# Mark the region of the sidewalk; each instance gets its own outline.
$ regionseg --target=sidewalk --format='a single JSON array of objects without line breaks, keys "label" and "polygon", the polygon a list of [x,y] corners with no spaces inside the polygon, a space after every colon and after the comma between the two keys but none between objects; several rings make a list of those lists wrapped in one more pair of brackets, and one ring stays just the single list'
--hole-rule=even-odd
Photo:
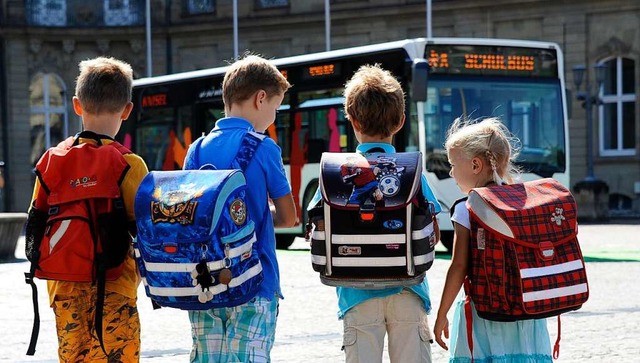
[{"label": "sidewalk", "polygon": [[[608,362],[637,362],[640,352],[640,291],[637,282],[640,271],[640,225],[583,225],[580,230],[580,236],[587,262],[591,297],[581,310],[562,315],[562,337],[559,363]],[[311,268],[308,247],[304,241],[298,239],[290,251],[278,251],[284,297],[281,302],[275,346],[272,351],[273,363],[326,362],[344,362],[344,356],[340,349],[342,342],[342,323],[336,319],[337,304],[334,289],[321,284],[317,275]],[[23,272],[29,268],[24,259],[23,241],[20,241],[17,253],[20,262],[0,264],[0,327],[0,362],[57,362],[53,314],[47,306],[46,284],[38,279],[41,320],[41,333],[35,357],[25,356],[33,320],[30,288],[24,283]],[[191,343],[190,329],[186,312],[167,308],[154,311],[142,287],[139,291],[139,306],[142,328],[142,343],[141,362],[188,362]],[[428,274],[434,308],[438,305],[450,256],[440,254]],[[434,343],[432,347],[434,362],[447,362],[449,354]],[[551,318],[548,323],[552,344],[557,334],[557,319]],[[627,259],[610,258],[615,253]],[[430,324],[435,321],[432,313]],[[384,362],[390,362],[385,355]]]}]

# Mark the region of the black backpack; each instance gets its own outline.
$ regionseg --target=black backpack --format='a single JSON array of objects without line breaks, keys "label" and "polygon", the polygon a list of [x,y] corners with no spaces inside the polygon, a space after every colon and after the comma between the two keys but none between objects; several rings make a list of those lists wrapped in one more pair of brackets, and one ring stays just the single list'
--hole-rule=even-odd
[{"label": "black backpack", "polygon": [[322,157],[319,188],[323,199],[308,212],[310,224],[316,226],[310,234],[311,240],[312,265],[315,271],[319,272],[322,283],[327,285],[371,289],[414,285],[423,281],[425,272],[433,265],[436,223],[433,205],[427,202],[422,194],[421,181],[422,161],[420,152],[401,153],[375,153],[367,156],[357,153],[324,153]]}]

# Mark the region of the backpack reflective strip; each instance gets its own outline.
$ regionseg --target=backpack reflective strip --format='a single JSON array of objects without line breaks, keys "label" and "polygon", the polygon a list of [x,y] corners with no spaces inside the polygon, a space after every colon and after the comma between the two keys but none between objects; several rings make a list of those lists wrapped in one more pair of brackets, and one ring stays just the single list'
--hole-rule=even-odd
[{"label": "backpack reflective strip", "polygon": [[556,298],[565,296],[576,295],[587,292],[588,288],[586,283],[583,283],[571,286],[570,286],[537,291],[523,293],[523,302],[528,302]]},{"label": "backpack reflective strip", "polygon": [[521,269],[520,272],[521,278],[529,278],[552,275],[563,273],[576,270],[582,269],[584,268],[582,260],[575,260],[559,264],[542,267],[531,268]]},{"label": "backpack reflective strip", "polygon": [[[159,272],[189,272],[189,273],[195,269],[196,263],[170,263],[148,262],[143,260],[146,271]],[[252,250],[252,244],[258,240],[254,233],[250,240],[239,246],[229,250],[229,258],[234,258]],[[224,260],[219,260],[206,263],[211,271],[215,271],[224,268],[225,264]],[[136,257],[140,257],[139,249],[134,249]]]},{"label": "backpack reflective strip", "polygon": [[58,242],[60,241],[64,234],[67,230],[71,222],[72,221],[68,219],[61,222],[59,227],[50,239],[49,244],[49,253],[51,254],[53,249]]},{"label": "backpack reflective strip", "polygon": [[[143,279],[144,284],[149,289],[149,293],[155,296],[175,297],[179,297],[198,296],[200,291],[202,291],[199,286],[193,287],[160,287],[150,286],[147,284],[146,279]],[[223,292],[228,289],[227,285],[221,284],[210,286],[209,291],[215,295]]]},{"label": "backpack reflective strip", "polygon": [[370,267],[372,266],[379,267],[407,266],[406,257],[333,257],[331,261],[333,266],[338,267]]},{"label": "backpack reflective strip", "polygon": [[312,239],[317,240],[325,240],[325,231],[318,231],[314,230],[312,234]]},{"label": "backpack reflective strip", "polygon": [[[175,287],[157,287],[148,285],[147,280],[143,278],[144,285],[148,287],[150,294],[157,296],[168,296],[166,297],[174,296],[178,297],[193,296],[198,296],[200,291],[202,291],[200,287],[183,287],[179,288]],[[209,287],[209,291],[216,295],[227,290],[230,287],[236,287],[256,276],[262,271],[262,266],[260,262],[246,271],[238,277],[232,279],[228,285],[219,284]]]},{"label": "backpack reflective strip", "polygon": [[425,264],[434,260],[435,252],[436,251],[432,251],[432,252],[422,255],[417,255],[413,257],[414,263],[416,265],[421,265]]},{"label": "backpack reflective strip", "polygon": [[434,223],[430,223],[420,230],[413,231],[412,234],[412,239],[415,240],[420,240],[429,237],[434,231]]},{"label": "backpack reflective strip", "polygon": [[405,244],[405,234],[393,234],[371,235],[347,235],[333,234],[331,237],[332,244],[361,244],[365,245],[370,244]]},{"label": "backpack reflective strip", "polygon": [[326,265],[326,256],[312,255],[311,257],[312,259],[312,263],[316,264],[317,265]]},{"label": "backpack reflective strip", "polygon": [[252,278],[258,275],[262,270],[262,266],[260,262],[258,262],[258,263],[247,270],[244,273],[237,277],[232,279],[229,283],[228,286],[232,287],[236,287],[239,286],[247,281]]}]

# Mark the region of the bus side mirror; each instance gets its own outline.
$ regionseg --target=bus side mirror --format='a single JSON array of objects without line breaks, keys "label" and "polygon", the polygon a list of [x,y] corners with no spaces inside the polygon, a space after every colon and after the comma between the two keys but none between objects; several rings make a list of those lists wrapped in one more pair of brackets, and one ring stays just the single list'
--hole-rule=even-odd
[{"label": "bus side mirror", "polygon": [[426,102],[427,98],[427,89],[428,67],[428,63],[426,59],[422,58],[418,58],[413,60],[412,67],[412,79],[410,93],[413,102]]}]

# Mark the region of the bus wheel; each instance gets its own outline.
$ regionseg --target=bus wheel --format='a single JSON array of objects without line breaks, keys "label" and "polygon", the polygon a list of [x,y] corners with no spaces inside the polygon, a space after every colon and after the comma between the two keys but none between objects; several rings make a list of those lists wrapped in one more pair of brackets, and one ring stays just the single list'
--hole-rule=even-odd
[{"label": "bus wheel", "polygon": [[276,234],[276,248],[279,249],[288,249],[294,241],[297,235],[295,234]]},{"label": "bus wheel", "polygon": [[453,249],[453,235],[454,235],[453,231],[447,231],[440,231],[440,240],[441,242],[445,247],[449,253],[452,253]]}]

